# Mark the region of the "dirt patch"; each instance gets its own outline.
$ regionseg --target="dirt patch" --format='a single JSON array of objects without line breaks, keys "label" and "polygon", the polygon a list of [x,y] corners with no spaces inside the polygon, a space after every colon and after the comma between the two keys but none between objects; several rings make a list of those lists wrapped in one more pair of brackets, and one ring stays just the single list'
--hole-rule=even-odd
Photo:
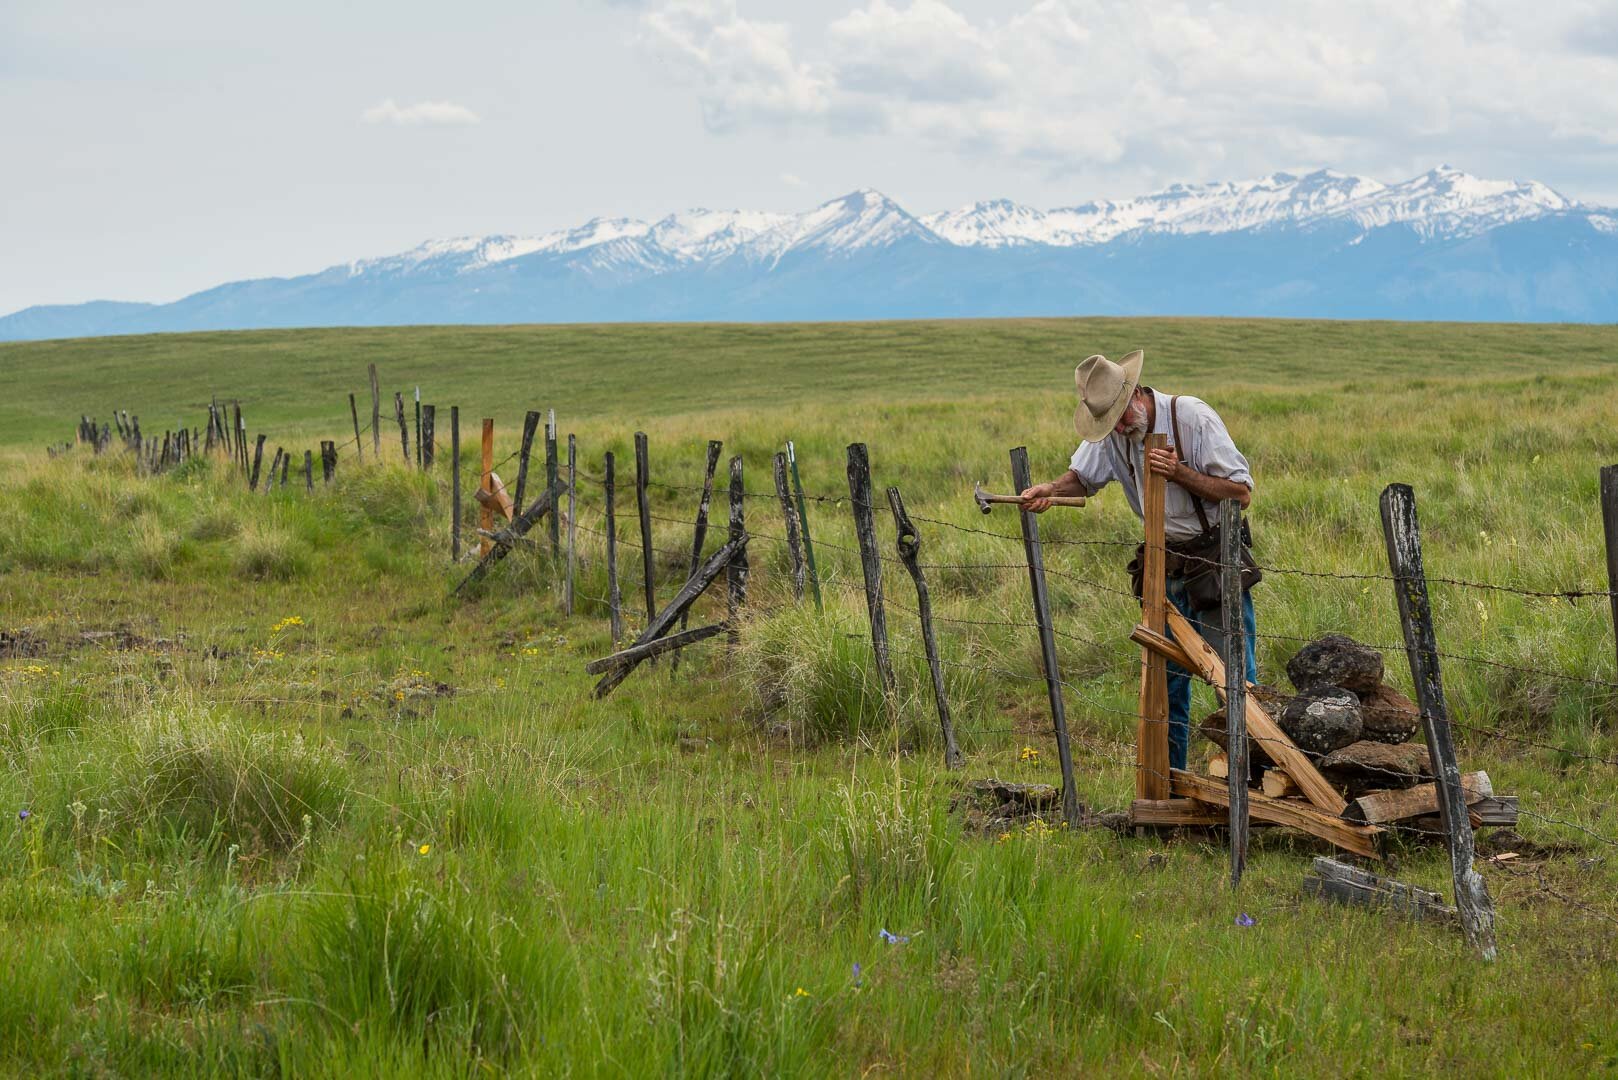
[{"label": "dirt patch", "polygon": [[43,656],[47,651],[44,639],[30,627],[20,627],[12,630],[0,629],[0,659],[9,658],[33,658]]},{"label": "dirt patch", "polygon": [[180,633],[171,638],[146,637],[125,624],[109,629],[83,630],[78,635],[78,643],[106,650],[127,651],[148,651],[155,652],[174,651],[182,648],[187,635]]},{"label": "dirt patch", "polygon": [[1525,837],[1511,829],[1496,829],[1480,835],[1476,845],[1476,851],[1480,856],[1489,857],[1505,853],[1515,854],[1525,859],[1539,860],[1580,851],[1580,846],[1570,842],[1560,842],[1540,843]]}]

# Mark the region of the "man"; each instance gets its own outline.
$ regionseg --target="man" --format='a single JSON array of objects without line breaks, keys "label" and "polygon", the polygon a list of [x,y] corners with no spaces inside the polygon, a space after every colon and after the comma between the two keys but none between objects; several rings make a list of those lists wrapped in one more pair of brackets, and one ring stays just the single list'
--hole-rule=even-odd
[{"label": "man", "polygon": [[[1075,370],[1079,404],[1073,421],[1082,442],[1072,457],[1070,469],[1056,481],[1033,485],[1021,493],[1025,509],[1043,514],[1055,496],[1094,495],[1109,483],[1118,482],[1133,512],[1143,518],[1141,478],[1147,469],[1165,478],[1165,535],[1167,550],[1166,596],[1216,650],[1223,651],[1223,616],[1216,598],[1208,608],[1199,611],[1195,598],[1206,600],[1206,580],[1193,592],[1190,580],[1209,563],[1193,559],[1188,564],[1176,556],[1194,548],[1204,557],[1218,517],[1217,503],[1235,498],[1245,510],[1251,503],[1252,481],[1247,460],[1237,449],[1219,415],[1203,401],[1189,396],[1172,397],[1139,384],[1144,352],[1137,350],[1116,364],[1099,355],[1089,356]],[[1191,694],[1190,674],[1173,662],[1168,667],[1170,765],[1175,768],[1186,768]],[[1247,679],[1257,682],[1255,651],[1256,622],[1250,592],[1244,587],[1242,603]],[[1169,447],[1145,452],[1144,440],[1151,433],[1166,433]]]}]

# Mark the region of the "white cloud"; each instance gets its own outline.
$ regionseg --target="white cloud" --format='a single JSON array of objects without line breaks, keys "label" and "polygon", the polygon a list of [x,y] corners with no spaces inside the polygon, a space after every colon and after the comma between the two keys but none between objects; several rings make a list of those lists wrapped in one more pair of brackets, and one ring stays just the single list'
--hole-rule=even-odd
[{"label": "white cloud", "polygon": [[1207,0],[1158,5],[1108,0],[1025,0],[988,18],[972,20],[943,0],[866,0],[825,20],[818,34],[745,18],[733,0],[668,0],[640,16],[649,48],[695,91],[710,130],[811,125],[836,133],[870,132],[975,159],[1015,159],[1061,173],[1126,168],[1138,178],[1190,178],[1268,170],[1280,163],[1316,162],[1392,174],[1447,158],[1519,161],[1528,173],[1547,155],[1618,161],[1618,64],[1606,55],[1608,21],[1559,3],[1525,5],[1509,0],[1413,4],[1405,0],[1265,0],[1239,5]]},{"label": "white cloud", "polygon": [[807,183],[800,177],[790,172],[782,172],[779,176],[780,181],[790,187],[797,188],[807,187]]},{"label": "white cloud", "polygon": [[426,101],[404,106],[399,105],[390,98],[364,110],[361,114],[361,121],[368,124],[390,124],[398,126],[419,126],[423,125],[450,126],[476,125],[481,122],[480,117],[467,107],[447,101]]}]

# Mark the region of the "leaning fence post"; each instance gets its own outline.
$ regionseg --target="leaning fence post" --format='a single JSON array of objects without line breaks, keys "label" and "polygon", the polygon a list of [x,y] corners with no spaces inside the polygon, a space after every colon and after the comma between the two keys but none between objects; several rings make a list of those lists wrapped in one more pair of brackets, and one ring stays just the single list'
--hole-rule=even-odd
[{"label": "leaning fence post", "polygon": [[[1029,511],[1018,508],[1042,652],[1042,659],[1058,752],[1062,781],[1062,809],[1064,821],[1069,828],[1079,828],[1081,821],[1065,709],[1040,540],[1035,516]],[[1010,452],[1013,491],[1025,491],[1032,484],[1026,448],[1019,446]]]},{"label": "leaning fence post", "polygon": [[636,492],[643,563],[645,597],[648,623],[656,615],[654,577],[654,565],[647,488],[649,466],[647,437],[644,432],[636,432],[634,436],[634,449],[636,469]]},{"label": "leaning fence post", "polygon": [[795,600],[801,602],[804,593],[805,571],[798,522],[789,494],[785,453],[775,453],[773,460],[773,476],[777,497],[783,513]]},{"label": "leaning fence post", "polygon": [[[900,557],[913,579],[916,587],[918,604],[917,608],[944,741],[944,762],[947,769],[959,768],[964,762],[956,741],[932,619],[929,591],[919,561],[919,536],[907,514],[898,487],[888,487],[887,494],[897,533],[897,546]],[[778,487],[783,455],[777,455]]]},{"label": "leaning fence post", "polygon": [[[546,481],[548,490],[554,490],[557,484],[559,469],[556,423],[554,409],[549,409],[547,415],[545,444],[546,456]],[[559,559],[559,514],[551,513],[548,524],[553,570]]]},{"label": "leaning fence post", "polygon": [[371,428],[373,435],[373,446],[374,456],[380,463],[380,394],[378,376],[375,363],[368,365],[368,369],[372,403]]},{"label": "leaning fence post", "polygon": [[451,432],[452,508],[452,561],[458,564],[461,554],[461,514],[462,510],[459,425],[458,406],[451,406],[450,411]]},{"label": "leaning fence post", "polygon": [[1381,494],[1380,507],[1390,568],[1395,580],[1396,599],[1424,731],[1438,788],[1440,819],[1448,840],[1456,906],[1467,941],[1488,961],[1496,955],[1492,904],[1484,881],[1473,865],[1474,839],[1452,738],[1423,563],[1420,530],[1413,490],[1408,484],[1390,484]]},{"label": "leaning fence post", "polygon": [[1244,871],[1249,839],[1248,790],[1250,765],[1245,713],[1246,675],[1246,641],[1241,580],[1242,574],[1241,505],[1236,499],[1227,499],[1220,503],[1221,568],[1222,602],[1224,631],[1225,703],[1227,723],[1230,865],[1232,887],[1239,886]]},{"label": "leaning fence post", "polygon": [[433,465],[435,453],[435,406],[431,404],[422,405],[420,447],[421,467],[424,472],[431,471]]},{"label": "leaning fence post", "polygon": [[820,586],[806,510],[806,505],[793,442],[789,440],[786,445],[788,462],[795,495],[809,581],[815,601],[817,612],[823,610]]},{"label": "leaning fence post", "polygon": [[[350,392],[349,397],[356,449],[356,461],[363,463],[363,452],[360,426],[358,419],[356,395]],[[238,422],[239,420],[239,409],[238,411]]]},{"label": "leaning fence post", "polygon": [[1618,465],[1609,465],[1600,470],[1600,494],[1605,543],[1609,600],[1614,628],[1615,650],[1618,650]]},{"label": "leaning fence post", "polygon": [[250,490],[257,490],[260,474],[263,452],[266,436],[262,433],[257,436],[253,457],[250,479]]},{"label": "leaning fence post", "polygon": [[[714,480],[717,464],[722,452],[722,441],[710,440],[707,445],[707,453],[703,485],[694,526],[692,551],[688,576],[695,574],[702,564],[702,550],[705,542]],[[689,610],[681,612],[678,630],[682,632],[686,629]],[[680,663],[680,652],[676,650],[671,660],[671,670],[677,671]]]},{"label": "leaning fence post", "polygon": [[[728,641],[732,648],[740,643],[739,616],[746,599],[747,580],[749,571],[745,547],[740,547],[727,566],[728,606]],[[738,454],[731,458],[729,464],[729,542],[736,543],[745,535],[745,494],[742,456]]]},{"label": "leaning fence post", "polygon": [[891,718],[896,702],[897,687],[890,656],[881,581],[881,557],[877,549],[872,508],[868,449],[864,443],[853,443],[846,448],[846,469],[862,566],[873,650],[881,682],[885,705]]},{"label": "leaning fence post", "polygon": [[565,614],[572,616],[574,609],[576,552],[576,531],[575,527],[577,463],[576,458],[576,440],[574,435],[570,433],[567,440],[568,495],[567,500],[567,550],[565,592]]},{"label": "leaning fence post", "polygon": [[513,510],[514,516],[520,516],[524,506],[527,476],[533,439],[540,419],[540,412],[531,410],[526,413],[519,451],[519,460]]},{"label": "leaning fence post", "polygon": [[411,460],[409,445],[409,434],[402,396],[401,392],[395,392],[396,419],[400,433],[402,454],[406,467],[410,466]]},{"label": "leaning fence post", "polygon": [[611,633],[615,652],[622,638],[621,592],[618,579],[615,507],[615,459],[613,453],[607,452],[604,456],[606,555],[608,582],[608,597]]}]

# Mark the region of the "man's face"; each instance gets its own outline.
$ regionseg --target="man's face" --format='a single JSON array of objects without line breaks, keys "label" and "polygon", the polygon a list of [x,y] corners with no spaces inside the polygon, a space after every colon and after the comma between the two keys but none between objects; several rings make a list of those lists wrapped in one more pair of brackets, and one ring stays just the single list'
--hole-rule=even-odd
[{"label": "man's face", "polygon": [[1147,433],[1147,409],[1141,394],[1137,391],[1133,394],[1129,405],[1114,427],[1114,432],[1132,441],[1141,442]]}]

